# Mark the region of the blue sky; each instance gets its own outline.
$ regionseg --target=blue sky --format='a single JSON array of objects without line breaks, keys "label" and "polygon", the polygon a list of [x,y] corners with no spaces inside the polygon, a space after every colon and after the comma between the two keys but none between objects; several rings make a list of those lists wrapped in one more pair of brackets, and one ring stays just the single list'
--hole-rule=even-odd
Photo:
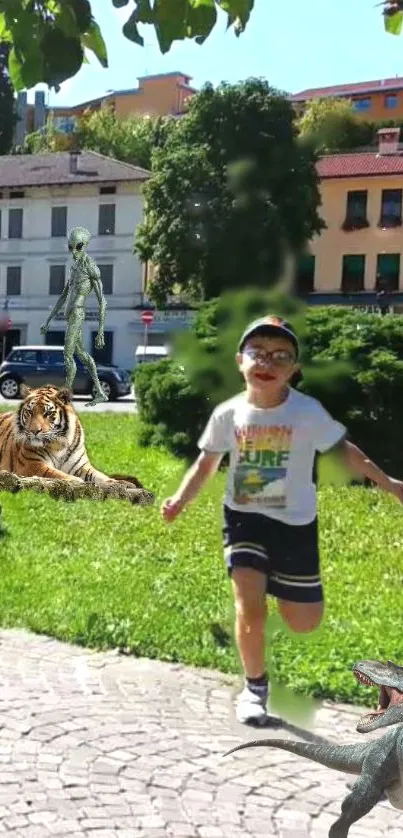
[{"label": "blue sky", "polygon": [[[232,30],[226,31],[224,15],[216,30],[201,47],[192,42],[174,44],[169,53],[164,56],[160,54],[151,27],[144,27],[142,32],[146,45],[142,48],[126,40],[121,31],[122,24],[130,14],[132,3],[120,10],[114,9],[111,0],[92,0],[93,12],[101,27],[108,47],[109,69],[105,70],[94,60],[63,86],[59,94],[49,93],[49,105],[75,104],[103,94],[107,91],[136,87],[139,76],[177,70],[192,76],[194,87],[199,88],[206,80],[216,84],[223,80],[234,83],[250,76],[265,77],[274,87],[291,92],[313,87],[403,75],[403,36],[396,37],[385,34],[380,9],[375,7],[376,0],[289,0],[285,3],[272,0],[255,0],[255,7],[245,33],[237,39]],[[32,90],[28,97],[32,101]]]}]

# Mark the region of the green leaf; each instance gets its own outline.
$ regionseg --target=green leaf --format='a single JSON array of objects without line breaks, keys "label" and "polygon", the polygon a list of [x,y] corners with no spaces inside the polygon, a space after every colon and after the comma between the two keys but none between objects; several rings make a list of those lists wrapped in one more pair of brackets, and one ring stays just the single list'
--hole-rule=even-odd
[{"label": "green leaf", "polygon": [[237,34],[240,34],[245,28],[254,6],[254,0],[219,0],[220,6],[228,15],[228,28],[233,24]]},{"label": "green leaf", "polygon": [[81,37],[81,41],[84,47],[92,51],[96,56],[103,68],[108,68],[108,62],[107,49],[99,25],[93,19],[90,27],[86,33]]},{"label": "green leaf", "polygon": [[[89,0],[68,0],[68,3],[73,11],[76,22],[80,33],[84,33],[89,31],[93,19]],[[65,5],[65,0],[63,0],[63,8]],[[67,34],[76,34],[74,33],[66,33]]]},{"label": "green leaf", "polygon": [[83,48],[79,38],[72,38],[65,36],[63,32],[55,28],[47,30],[41,42],[41,48],[44,58],[44,68],[43,81],[51,86],[59,85],[67,79],[72,77],[78,72],[82,65],[84,56]]},{"label": "green leaf", "polygon": [[210,0],[155,0],[154,10],[155,28],[161,52],[167,53],[175,40],[183,40],[187,38],[196,38],[198,43],[202,43],[208,36],[216,23],[217,12],[215,3]]},{"label": "green leaf", "polygon": [[384,20],[385,30],[390,34],[396,35],[400,35],[402,30],[403,22],[403,12],[400,11],[391,16],[384,15]]},{"label": "green leaf", "polygon": [[122,31],[125,37],[133,42],[138,44],[143,47],[144,43],[144,39],[140,34],[137,26],[138,14],[137,10],[132,12],[129,18],[123,26]]},{"label": "green leaf", "polygon": [[0,12],[0,40],[3,41],[7,41],[7,42],[11,41],[11,34],[7,26],[5,18],[5,14],[2,12]]},{"label": "green leaf", "polygon": [[24,81],[22,75],[22,63],[16,52],[13,46],[10,52],[8,64],[8,69],[13,87],[17,91],[25,88]]}]

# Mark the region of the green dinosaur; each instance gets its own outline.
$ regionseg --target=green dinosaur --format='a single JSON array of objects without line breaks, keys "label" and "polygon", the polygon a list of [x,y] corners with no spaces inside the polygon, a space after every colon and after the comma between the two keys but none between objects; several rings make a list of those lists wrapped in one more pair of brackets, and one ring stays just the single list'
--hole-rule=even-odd
[{"label": "green dinosaur", "polygon": [[377,741],[345,745],[336,745],[330,742],[318,744],[276,739],[264,739],[242,744],[228,751],[225,756],[239,750],[251,747],[275,747],[305,757],[330,768],[348,773],[359,775],[349,794],[342,803],[340,818],[330,827],[329,838],[347,838],[350,826],[368,814],[385,793],[392,806],[398,809],[403,809],[403,783],[401,775],[403,771],[403,667],[399,666],[391,661],[384,663],[374,660],[363,660],[354,665],[353,672],[359,682],[369,686],[377,686],[379,690],[379,701],[377,709],[365,714],[358,722],[356,729],[359,733],[364,733],[392,725],[396,725]]}]

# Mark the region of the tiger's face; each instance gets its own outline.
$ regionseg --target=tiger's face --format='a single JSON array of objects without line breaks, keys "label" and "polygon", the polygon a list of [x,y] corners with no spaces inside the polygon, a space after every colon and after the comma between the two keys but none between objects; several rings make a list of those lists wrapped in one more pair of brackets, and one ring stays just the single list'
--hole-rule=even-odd
[{"label": "tiger's face", "polygon": [[25,385],[21,385],[21,394],[24,399],[17,412],[16,421],[16,435],[19,442],[23,442],[34,448],[42,448],[66,434],[70,416],[74,414],[70,404],[72,395],[68,389],[49,385],[33,390]]}]

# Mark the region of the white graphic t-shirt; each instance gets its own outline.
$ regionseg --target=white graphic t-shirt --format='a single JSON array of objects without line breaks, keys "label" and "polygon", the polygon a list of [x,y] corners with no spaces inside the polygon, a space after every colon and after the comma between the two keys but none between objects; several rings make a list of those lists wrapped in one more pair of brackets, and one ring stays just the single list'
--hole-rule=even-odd
[{"label": "white graphic t-shirt", "polygon": [[316,452],[325,452],[342,440],[346,433],[344,426],[333,419],[318,400],[290,388],[286,401],[274,408],[258,408],[248,403],[245,392],[219,405],[214,411],[198,443],[200,449],[214,453],[230,453],[230,464],[224,503],[232,509],[245,512],[257,512],[292,525],[304,525],[314,520],[317,511],[316,490],[313,480],[313,466]]}]

